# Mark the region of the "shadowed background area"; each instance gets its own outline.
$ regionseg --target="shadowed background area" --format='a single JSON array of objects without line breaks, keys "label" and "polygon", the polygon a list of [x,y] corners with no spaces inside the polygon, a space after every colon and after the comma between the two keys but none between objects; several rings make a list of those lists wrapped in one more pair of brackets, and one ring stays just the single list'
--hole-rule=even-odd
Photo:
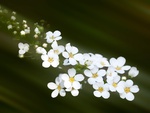
[{"label": "shadowed background area", "polygon": [[23,17],[28,19],[32,22],[36,22],[42,19],[46,20],[50,25],[50,30],[60,30],[62,33],[63,41],[67,43],[69,42],[83,52],[99,53],[108,58],[114,57],[123,56],[127,59],[127,64],[137,67],[140,71],[139,76],[134,79],[134,83],[138,85],[140,89],[139,93],[135,94],[135,100],[131,102],[120,99],[118,94],[111,93],[111,97],[106,100],[102,98],[97,98],[92,95],[93,89],[87,86],[83,86],[83,90],[80,90],[80,93],[78,97],[72,97],[69,93],[65,98],[59,97],[52,99],[50,95],[51,91],[47,87],[47,83],[54,80],[59,73],[59,70],[53,68],[45,69],[41,67],[41,61],[28,58],[21,59],[17,57],[18,53],[17,43],[14,41],[12,36],[7,33],[8,31],[3,30],[3,27],[0,27],[0,113],[76,113],[105,113],[112,112],[131,113],[135,112],[142,113],[149,113],[150,109],[149,105],[150,99],[150,69],[150,28],[150,0],[122,0],[118,1],[106,0],[94,0],[90,1],[84,0],[39,0],[41,1],[33,0],[1,0],[0,4],[16,12]]}]

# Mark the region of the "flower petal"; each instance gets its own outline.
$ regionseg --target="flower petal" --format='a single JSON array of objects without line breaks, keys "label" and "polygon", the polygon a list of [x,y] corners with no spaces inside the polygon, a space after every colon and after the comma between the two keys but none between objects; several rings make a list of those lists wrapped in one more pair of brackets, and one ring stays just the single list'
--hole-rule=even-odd
[{"label": "flower petal", "polygon": [[68,88],[72,87],[72,86],[71,82],[67,81],[65,81],[64,84],[65,87]]},{"label": "flower petal", "polygon": [[127,80],[125,84],[127,88],[128,87],[131,87],[133,85],[133,81],[131,80]]},{"label": "flower petal", "polygon": [[118,64],[118,66],[121,67],[125,64],[126,60],[124,57],[119,57],[117,58]]},{"label": "flower petal", "polygon": [[78,90],[72,90],[71,93],[73,96],[78,96],[79,92]]},{"label": "flower petal", "polygon": [[53,98],[57,97],[59,92],[57,88],[56,90],[54,90],[51,94],[52,99]]},{"label": "flower petal", "polygon": [[102,97],[106,99],[108,99],[110,97],[110,93],[106,91],[102,92]]},{"label": "flower petal", "polygon": [[75,76],[76,72],[77,71],[73,68],[69,69],[68,70],[68,75],[71,77]]},{"label": "flower petal", "polygon": [[74,81],[72,85],[74,89],[80,89],[81,88],[81,84],[79,82],[75,81]]},{"label": "flower petal", "polygon": [[57,30],[56,31],[55,30],[53,34],[55,38],[56,37],[57,37],[61,35],[61,32]]},{"label": "flower petal", "polygon": [[84,76],[82,74],[77,74],[74,78],[76,81],[80,81],[84,80]]},{"label": "flower petal", "polygon": [[131,87],[130,90],[131,92],[136,93],[140,90],[139,89],[137,85],[135,85]]},{"label": "flower petal", "polygon": [[69,58],[69,61],[71,65],[76,65],[77,63],[77,61],[73,58]]},{"label": "flower petal", "polygon": [[110,64],[114,67],[116,67],[118,64],[116,59],[115,58],[111,58],[110,60]]},{"label": "flower petal", "polygon": [[72,51],[70,51],[74,54],[78,53],[78,48],[77,48],[73,46],[72,47]]},{"label": "flower petal", "polygon": [[85,70],[84,73],[87,77],[92,77],[92,74],[90,70]]},{"label": "flower petal", "polygon": [[65,90],[63,89],[61,89],[60,92],[60,96],[64,97],[66,94]]},{"label": "flower petal", "polygon": [[53,90],[57,88],[57,85],[55,83],[51,82],[47,84],[47,86],[48,88]]},{"label": "flower petal", "polygon": [[134,95],[130,92],[126,94],[126,99],[130,101],[134,100]]},{"label": "flower petal", "polygon": [[78,61],[84,60],[83,59],[83,55],[79,53],[75,55],[74,54],[74,59]]},{"label": "flower petal", "polygon": [[94,91],[93,93],[95,97],[101,97],[101,93],[98,91]]},{"label": "flower petal", "polygon": [[62,80],[67,81],[69,81],[69,76],[66,74],[62,74],[61,76]]},{"label": "flower petal", "polygon": [[48,61],[44,61],[42,64],[42,66],[46,68],[50,67],[50,63]]}]

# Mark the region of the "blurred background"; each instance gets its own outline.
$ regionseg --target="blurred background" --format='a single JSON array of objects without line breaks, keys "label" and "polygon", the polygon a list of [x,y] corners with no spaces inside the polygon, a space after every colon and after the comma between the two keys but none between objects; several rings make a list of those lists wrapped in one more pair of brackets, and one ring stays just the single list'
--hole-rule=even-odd
[{"label": "blurred background", "polygon": [[76,113],[126,113],[131,113],[135,112],[142,113],[150,113],[150,108],[149,104],[150,100],[150,29],[150,0],[88,0],[90,1],[84,0],[1,0],[0,5],[4,6],[14,11],[18,14],[32,22],[36,22],[42,19],[46,20],[50,25],[50,30],[60,30],[62,33],[63,41],[67,43],[69,42],[83,52],[99,53],[108,58],[114,57],[123,56],[127,59],[127,65],[135,66],[140,70],[140,74],[132,81],[139,86],[140,90],[135,96],[135,100],[131,102],[121,99],[118,94],[111,93],[111,97],[109,99],[97,98],[93,96],[93,89],[85,86],[80,92],[79,97],[72,97],[68,92],[66,97],[57,97],[56,99],[52,99],[50,95],[52,91],[47,88],[47,83],[54,80],[59,73],[59,70],[52,68],[46,69],[42,68],[40,61],[29,58],[22,59],[18,58],[18,50],[16,41],[14,41],[12,35],[9,35],[8,31],[3,30],[3,27],[0,27],[0,113]]}]

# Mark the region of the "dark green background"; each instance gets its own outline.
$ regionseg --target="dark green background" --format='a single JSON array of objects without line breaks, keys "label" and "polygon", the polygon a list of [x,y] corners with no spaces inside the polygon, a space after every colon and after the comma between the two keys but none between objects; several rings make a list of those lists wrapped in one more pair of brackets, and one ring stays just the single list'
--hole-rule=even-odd
[{"label": "dark green background", "polygon": [[50,30],[54,31],[55,29],[61,30],[64,42],[69,42],[73,45],[78,47],[83,52],[99,53],[108,58],[114,57],[123,56],[127,59],[127,64],[137,67],[140,71],[140,75],[133,80],[139,86],[140,92],[135,95],[135,100],[131,102],[120,99],[119,94],[111,94],[110,98],[106,100],[102,98],[97,98],[93,96],[91,88],[85,86],[78,97],[73,97],[68,94],[65,98],[59,97],[53,100],[50,96],[51,92],[47,87],[47,83],[54,80],[59,73],[58,69],[49,68],[51,69],[43,69],[41,65],[41,61],[35,60],[30,58],[20,59],[17,56],[18,52],[17,43],[12,39],[14,38],[1,28],[0,31],[0,113],[76,113],[135,113],[146,113],[150,112],[150,69],[150,28],[150,0],[96,0],[39,0],[1,0],[0,4],[10,9],[15,11],[23,17],[26,18],[32,22],[36,22],[43,19],[50,23]]}]

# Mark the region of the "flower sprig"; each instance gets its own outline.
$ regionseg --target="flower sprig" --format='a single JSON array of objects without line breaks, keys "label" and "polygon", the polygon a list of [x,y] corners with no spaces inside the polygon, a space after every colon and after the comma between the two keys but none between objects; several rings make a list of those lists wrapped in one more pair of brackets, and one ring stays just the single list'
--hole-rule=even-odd
[{"label": "flower sprig", "polygon": [[[40,55],[42,63],[42,67],[47,68],[56,68],[64,70],[65,72],[60,74],[56,77],[55,82],[49,82],[47,85],[48,88],[52,90],[51,97],[54,98],[58,96],[59,93],[62,97],[66,96],[66,93],[69,92],[74,96],[78,96],[81,89],[85,82],[90,85],[93,89],[93,95],[96,97],[102,97],[107,100],[110,96],[110,92],[115,92],[119,93],[119,94],[122,99],[126,99],[130,101],[134,100],[134,96],[133,93],[137,93],[139,90],[138,86],[134,84],[132,79],[138,75],[140,71],[136,67],[132,66],[126,65],[126,59],[121,56],[117,58],[112,58],[108,59],[101,54],[87,53],[81,53],[78,48],[74,46],[70,43],[63,45],[58,45],[62,38],[61,32],[59,30],[51,31],[45,31],[44,26],[37,23],[35,23],[33,28],[27,24],[27,20],[23,20],[20,23],[17,19],[16,12],[12,12],[9,18],[5,23],[7,24],[7,29],[15,35],[19,41],[18,45],[19,51],[19,57],[21,58],[25,57],[27,52],[31,50],[30,54],[34,54],[36,53]],[[0,8],[0,14],[4,14],[4,9]],[[29,34],[30,35],[30,39],[27,38]]]}]

